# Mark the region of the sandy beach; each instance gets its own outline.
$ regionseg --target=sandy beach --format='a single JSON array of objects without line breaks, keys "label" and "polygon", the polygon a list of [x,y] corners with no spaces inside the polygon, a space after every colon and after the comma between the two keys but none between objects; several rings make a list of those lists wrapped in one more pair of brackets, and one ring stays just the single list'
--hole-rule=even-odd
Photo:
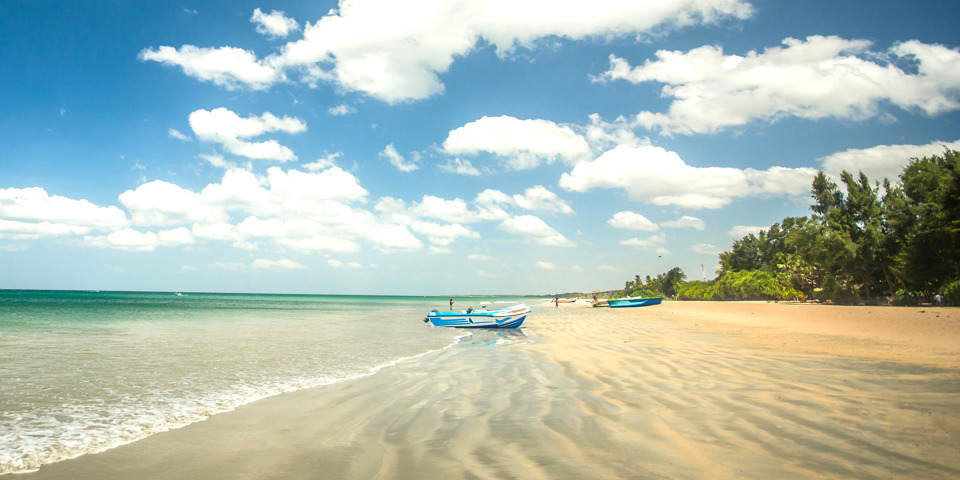
[{"label": "sandy beach", "polygon": [[540,306],[520,331],[481,331],[452,348],[413,359],[365,377],[268,398],[191,425],[97,454],[44,466],[39,471],[15,476],[17,480],[60,479],[340,479],[521,478],[525,479],[716,478],[960,478],[960,312],[953,308],[850,307],[756,302],[666,302],[660,306],[629,309],[595,308],[579,303]]}]

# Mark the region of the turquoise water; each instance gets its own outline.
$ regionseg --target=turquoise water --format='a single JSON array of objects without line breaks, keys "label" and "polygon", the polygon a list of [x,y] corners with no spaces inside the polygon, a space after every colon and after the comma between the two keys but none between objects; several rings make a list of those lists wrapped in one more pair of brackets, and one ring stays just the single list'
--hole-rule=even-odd
[{"label": "turquoise water", "polygon": [[[428,326],[422,319],[430,309],[449,309],[448,297],[397,297],[98,292],[0,291],[0,430],[0,474],[35,469],[40,465],[106,449],[197,421],[271,395],[326,384],[371,373],[400,361],[450,346],[469,332]],[[479,307],[480,299],[455,298],[455,308]],[[511,299],[483,299],[492,303]]]}]

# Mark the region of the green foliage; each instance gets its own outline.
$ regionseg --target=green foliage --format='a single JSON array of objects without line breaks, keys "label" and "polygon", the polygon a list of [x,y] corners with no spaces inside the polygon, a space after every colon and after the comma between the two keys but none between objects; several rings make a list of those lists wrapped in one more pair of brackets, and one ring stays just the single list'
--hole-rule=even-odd
[{"label": "green foliage", "polygon": [[960,305],[960,280],[956,280],[943,286],[942,290],[942,294],[943,300],[946,304],[953,305]]},{"label": "green foliage", "polygon": [[655,279],[647,276],[645,282],[641,279],[639,275],[636,275],[633,281],[628,280],[625,284],[623,296],[640,296],[647,297],[664,296],[671,297],[675,296],[680,285],[682,285],[686,276],[679,267],[675,267],[667,272],[659,274]]},{"label": "green foliage", "polygon": [[718,255],[721,267],[717,280],[684,282],[685,276],[678,267],[645,282],[637,275],[625,285],[624,294],[649,296],[660,294],[686,299],[713,300],[774,299],[802,298],[843,303],[874,302],[884,295],[896,304],[913,304],[930,300],[939,291],[948,303],[960,304],[960,255],[960,151],[945,151],[943,155],[911,160],[896,184],[887,179],[873,183],[862,173],[841,172],[842,189],[821,171],[814,178],[811,188],[813,216],[807,217],[789,217],[765,230],[734,241],[731,249]]},{"label": "green foliage", "polygon": [[712,281],[693,281],[682,284],[678,293],[678,298],[684,300],[764,300],[805,299],[804,295],[791,285],[791,279],[790,275],[776,274],[760,270],[732,272]]}]

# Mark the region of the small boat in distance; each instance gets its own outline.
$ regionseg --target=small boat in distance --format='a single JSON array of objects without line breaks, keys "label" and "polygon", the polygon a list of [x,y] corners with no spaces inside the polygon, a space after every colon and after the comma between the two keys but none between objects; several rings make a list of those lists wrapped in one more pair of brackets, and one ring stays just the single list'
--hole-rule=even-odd
[{"label": "small boat in distance", "polygon": [[627,297],[625,298],[608,300],[608,304],[610,308],[636,307],[658,305],[663,301],[663,297],[642,298],[640,297]]},{"label": "small boat in distance", "polygon": [[441,312],[436,310],[430,311],[424,321],[436,326],[467,328],[516,328],[520,327],[531,310],[526,304],[519,304],[514,306],[492,311],[467,309],[459,313],[455,312]]}]

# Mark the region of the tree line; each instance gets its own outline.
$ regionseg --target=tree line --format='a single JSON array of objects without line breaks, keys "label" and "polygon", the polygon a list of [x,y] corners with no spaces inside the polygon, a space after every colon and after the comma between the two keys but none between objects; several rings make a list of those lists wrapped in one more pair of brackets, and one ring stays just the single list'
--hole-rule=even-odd
[{"label": "tree line", "polygon": [[843,170],[838,186],[821,171],[815,176],[811,189],[813,214],[806,217],[789,217],[756,234],[750,234],[734,241],[730,249],[719,254],[720,268],[715,280],[686,282],[682,270],[675,268],[654,278],[636,276],[625,284],[624,295],[663,295],[691,300],[797,299],[827,301],[846,304],[879,303],[907,305],[933,301],[938,294],[947,304],[960,305],[960,151],[946,150],[943,154],[911,160],[899,176],[899,182],[872,182],[861,172],[858,176]]}]

